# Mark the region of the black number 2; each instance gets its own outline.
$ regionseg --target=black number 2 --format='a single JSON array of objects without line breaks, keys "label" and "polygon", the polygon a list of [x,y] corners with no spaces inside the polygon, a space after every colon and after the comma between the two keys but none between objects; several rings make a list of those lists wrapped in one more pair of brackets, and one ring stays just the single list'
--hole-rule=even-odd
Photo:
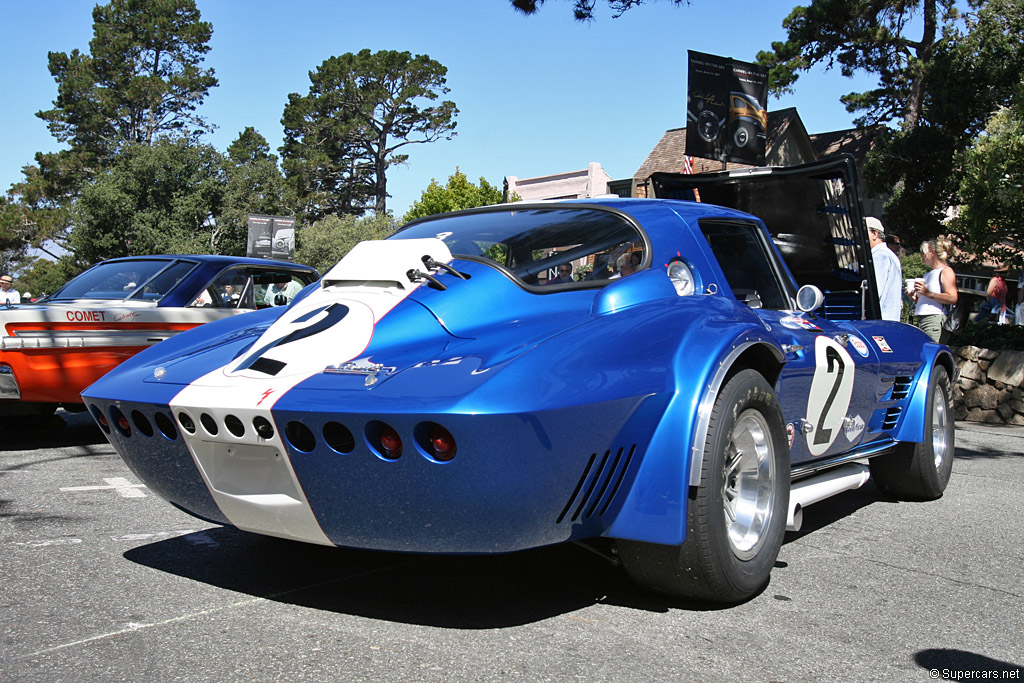
[{"label": "black number 2", "polygon": [[831,439],[832,430],[824,428],[825,419],[831,408],[840,387],[845,369],[843,360],[836,349],[831,346],[826,346],[825,353],[827,363],[826,370],[828,374],[836,373],[834,383],[819,418],[815,433],[814,444],[828,443]]}]

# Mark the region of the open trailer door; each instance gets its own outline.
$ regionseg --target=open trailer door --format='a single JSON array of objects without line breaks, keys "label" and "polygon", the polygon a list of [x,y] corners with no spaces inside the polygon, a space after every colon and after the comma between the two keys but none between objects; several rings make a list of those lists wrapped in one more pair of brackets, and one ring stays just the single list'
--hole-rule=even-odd
[{"label": "open trailer door", "polygon": [[653,197],[704,202],[734,208],[756,215],[764,221],[798,285],[815,284],[825,293],[824,317],[834,320],[881,318],[880,308],[867,234],[858,195],[858,180],[854,158],[845,155],[791,167],[757,167],[715,173],[693,174],[654,173],[650,178]]}]

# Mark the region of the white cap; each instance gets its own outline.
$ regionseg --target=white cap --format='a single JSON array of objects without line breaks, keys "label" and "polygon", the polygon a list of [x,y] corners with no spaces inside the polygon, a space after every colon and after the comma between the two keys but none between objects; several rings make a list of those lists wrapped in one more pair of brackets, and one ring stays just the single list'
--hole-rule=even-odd
[{"label": "white cap", "polygon": [[875,217],[865,217],[865,223],[868,230],[874,230],[878,232],[883,235],[885,235],[885,229],[883,225],[879,219]]}]

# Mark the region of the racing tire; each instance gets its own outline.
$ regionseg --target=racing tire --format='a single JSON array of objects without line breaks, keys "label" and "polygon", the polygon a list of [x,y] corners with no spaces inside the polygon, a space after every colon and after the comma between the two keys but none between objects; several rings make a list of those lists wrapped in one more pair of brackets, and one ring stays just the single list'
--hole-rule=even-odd
[{"label": "racing tire", "polygon": [[942,496],[951,476],[955,446],[955,425],[953,416],[951,384],[947,370],[940,365],[935,365],[931,372],[926,399],[928,408],[925,418],[925,440],[921,443],[899,443],[893,452],[872,458],[869,463],[872,479],[883,492],[900,500],[934,500]]},{"label": "racing tire", "polygon": [[779,552],[785,531],[790,479],[788,442],[779,400],[767,381],[755,370],[741,370],[726,382],[715,402],[708,429],[699,485],[691,488],[687,508],[687,534],[681,547],[623,540],[617,542],[620,558],[629,576],[639,585],[675,597],[714,603],[736,603],[752,597],[766,585]]}]

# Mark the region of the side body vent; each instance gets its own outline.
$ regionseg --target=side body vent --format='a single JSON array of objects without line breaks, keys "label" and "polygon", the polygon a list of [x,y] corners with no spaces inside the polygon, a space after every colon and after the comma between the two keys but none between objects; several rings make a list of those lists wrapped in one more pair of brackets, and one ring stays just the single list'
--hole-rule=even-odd
[{"label": "side body vent", "polygon": [[621,485],[637,447],[633,445],[628,447],[621,447],[614,453],[610,450],[600,456],[596,453],[591,455],[576,487],[556,521],[560,523],[567,519],[572,522],[582,519],[587,519],[596,514],[600,516],[605,513]]},{"label": "side body vent", "polygon": [[909,390],[912,383],[913,378],[909,376],[896,376],[894,380],[892,392],[890,399],[895,401],[906,399],[909,394]]},{"label": "side body vent", "polygon": [[902,407],[896,406],[897,407],[892,407],[886,410],[881,429],[884,431],[894,429],[897,425],[902,411]]}]

